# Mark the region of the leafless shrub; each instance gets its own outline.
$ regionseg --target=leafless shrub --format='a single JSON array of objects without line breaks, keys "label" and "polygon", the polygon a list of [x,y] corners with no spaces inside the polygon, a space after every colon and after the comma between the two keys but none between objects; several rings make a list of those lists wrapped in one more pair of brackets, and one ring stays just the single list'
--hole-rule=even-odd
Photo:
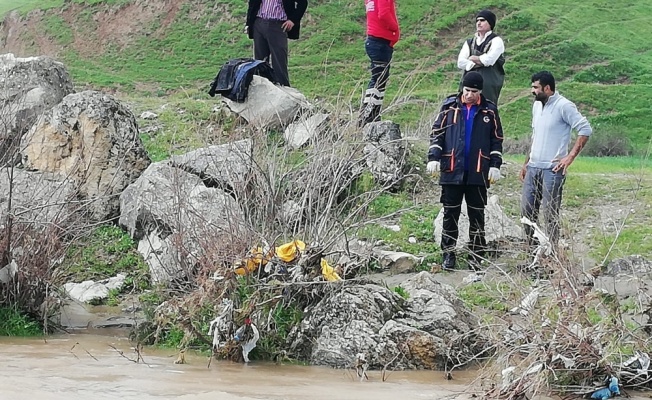
[{"label": "leafless shrub", "polygon": [[596,129],[587,143],[583,151],[583,154],[589,156],[604,157],[627,156],[632,155],[632,147],[631,142],[627,136],[620,132],[607,132],[600,129]]},{"label": "leafless shrub", "polygon": [[509,274],[499,278],[500,282],[486,282],[499,297],[498,301],[508,308],[496,310],[484,318],[486,322],[479,328],[489,336],[492,352],[478,355],[478,359],[488,360],[476,381],[486,397],[509,399],[531,398],[536,395],[554,393],[572,396],[578,396],[590,393],[603,385],[604,377],[619,373],[622,361],[630,357],[633,349],[648,350],[651,346],[642,331],[628,327],[621,315],[617,298],[592,291],[592,276],[581,272],[560,251],[558,255],[545,259],[538,270],[545,273],[545,278],[531,282],[526,274]]}]

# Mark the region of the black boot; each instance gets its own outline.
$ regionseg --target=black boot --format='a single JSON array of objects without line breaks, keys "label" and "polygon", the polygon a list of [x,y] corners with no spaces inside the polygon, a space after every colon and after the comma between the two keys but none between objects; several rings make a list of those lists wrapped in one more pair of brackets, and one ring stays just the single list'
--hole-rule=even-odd
[{"label": "black boot", "polygon": [[456,268],[456,256],[454,252],[448,252],[448,251],[443,253],[442,269],[445,270],[455,270]]},{"label": "black boot", "polygon": [[369,103],[365,103],[367,104],[363,104],[358,120],[358,127],[360,128],[364,127],[368,123],[380,121],[381,105],[373,105]]}]

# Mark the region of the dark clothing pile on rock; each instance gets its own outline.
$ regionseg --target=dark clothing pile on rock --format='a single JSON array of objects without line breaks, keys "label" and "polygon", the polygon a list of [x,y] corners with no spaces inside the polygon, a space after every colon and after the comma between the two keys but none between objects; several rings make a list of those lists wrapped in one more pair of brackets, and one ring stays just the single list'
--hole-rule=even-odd
[{"label": "dark clothing pile on rock", "polygon": [[230,99],[230,100],[242,103],[246,100],[248,93],[248,89],[254,75],[258,75],[274,82],[274,72],[270,65],[264,61],[247,58],[232,59],[223,65],[212,83],[208,93],[212,97],[219,94]]}]

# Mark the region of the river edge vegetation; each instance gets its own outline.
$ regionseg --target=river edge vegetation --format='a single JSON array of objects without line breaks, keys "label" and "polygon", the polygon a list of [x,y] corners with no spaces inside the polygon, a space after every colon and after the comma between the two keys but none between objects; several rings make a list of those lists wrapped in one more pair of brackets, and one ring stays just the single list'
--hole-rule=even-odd
[{"label": "river edge vegetation", "polygon": [[[457,85],[454,61],[459,43],[469,34],[473,13],[486,6],[499,10],[498,31],[508,39],[508,81],[501,110],[512,155],[506,157],[505,177],[494,189],[508,215],[517,218],[519,185],[517,177],[528,129],[530,104],[529,74],[543,68],[552,70],[560,78],[559,90],[577,103],[597,130],[590,147],[574,164],[567,183],[564,204],[567,235],[586,248],[577,250],[600,266],[613,259],[632,254],[652,255],[652,209],[641,205],[652,204],[649,122],[645,109],[649,105],[650,52],[643,49],[650,32],[644,16],[652,13],[652,5],[623,2],[597,2],[570,5],[558,0],[534,4],[518,1],[434,5],[421,1],[402,2],[398,13],[406,35],[396,53],[396,64],[390,85],[387,118],[401,123],[404,134],[411,138],[410,183],[397,192],[380,194],[367,208],[370,219],[392,215],[381,224],[367,224],[358,234],[371,240],[383,240],[388,247],[425,257],[421,269],[430,269],[440,256],[432,237],[432,222],[439,209],[436,181],[423,172],[429,122],[439,100]],[[227,140],[242,127],[236,120],[214,110],[216,101],[207,97],[204,89],[223,61],[237,54],[248,54],[250,43],[239,36],[244,3],[220,2],[227,17],[218,19],[210,12],[213,2],[197,1],[206,12],[199,17],[183,4],[173,23],[161,29],[162,20],[149,28],[156,34],[131,37],[124,48],[107,42],[104,54],[89,54],[76,49],[77,36],[93,29],[93,14],[128,6],[132,1],[32,2],[21,7],[24,14],[29,6],[47,9],[33,29],[47,37],[56,55],[68,66],[77,86],[111,91],[130,104],[136,115],[148,109],[160,114],[157,121],[140,121],[143,131],[157,123],[162,126],[141,136],[154,162],[205,145]],[[292,44],[291,72],[294,85],[322,106],[354,111],[366,78],[364,54],[361,50],[361,14],[359,4],[320,0],[311,5],[302,40]],[[153,310],[166,296],[165,291],[143,285],[146,272],[128,235],[113,226],[100,227],[68,253],[67,268],[78,277],[106,277],[127,265],[137,265],[129,291],[135,288],[151,318]],[[461,296],[475,311],[505,309],[505,286],[476,284],[459,292]],[[295,307],[272,310],[280,336],[261,344],[255,357],[269,358],[278,353],[289,327],[301,320],[301,311]],[[183,325],[168,324],[159,338],[159,343],[177,348],[186,336]],[[21,314],[8,314],[13,322],[6,332],[20,335],[35,332]],[[196,328],[204,333],[214,315],[209,303],[198,307]],[[241,281],[239,296],[246,301],[250,288]],[[269,141],[271,146],[278,145],[279,132],[272,132]],[[398,233],[384,227],[393,222],[403,227]],[[506,296],[514,303],[522,293],[520,289]],[[207,349],[207,344],[197,341],[183,344]],[[36,43],[28,55],[43,54]],[[595,324],[608,318],[592,315]],[[622,154],[628,157],[590,157]],[[301,150],[292,159],[302,160]],[[317,48],[329,51],[316,53]]]}]

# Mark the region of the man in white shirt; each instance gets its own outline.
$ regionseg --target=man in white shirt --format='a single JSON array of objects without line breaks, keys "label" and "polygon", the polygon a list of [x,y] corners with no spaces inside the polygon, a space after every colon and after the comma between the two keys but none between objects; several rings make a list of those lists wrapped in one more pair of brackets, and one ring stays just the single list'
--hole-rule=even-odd
[{"label": "man in white shirt", "polygon": [[505,61],[503,55],[505,48],[503,40],[493,32],[496,21],[496,17],[494,13],[488,10],[481,10],[476,17],[476,27],[477,31],[473,38],[466,40],[458,56],[458,68],[464,71],[463,77],[469,71],[477,71],[483,76],[484,84],[483,94],[485,98],[497,104],[504,81],[505,72],[503,66]]},{"label": "man in white shirt", "polygon": [[[560,233],[560,210],[563,188],[568,168],[579,154],[588,141],[593,129],[586,118],[578,110],[575,104],[557,92],[554,76],[549,71],[542,71],[532,75],[532,93],[535,97],[532,115],[532,146],[519,175],[523,182],[521,214],[533,222],[538,222],[539,208],[543,208],[544,220],[544,229],[553,245],[557,244]],[[524,225],[528,245],[533,247],[536,243],[533,237],[533,227]],[[572,129],[578,133],[575,143],[569,151]]]}]

